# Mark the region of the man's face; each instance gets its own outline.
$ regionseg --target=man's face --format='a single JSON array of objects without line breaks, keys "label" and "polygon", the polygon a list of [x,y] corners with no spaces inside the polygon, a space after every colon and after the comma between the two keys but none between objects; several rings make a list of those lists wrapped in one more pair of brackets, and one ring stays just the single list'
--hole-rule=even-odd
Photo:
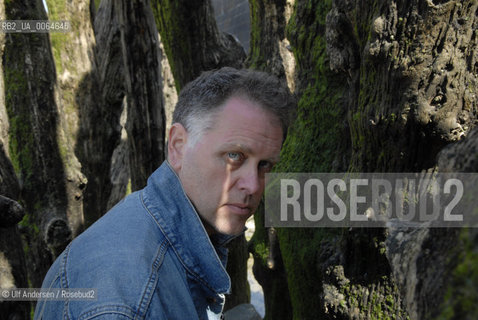
[{"label": "man's face", "polygon": [[282,142],[283,134],[278,118],[271,113],[262,109],[255,103],[241,97],[233,97],[228,99],[222,108],[218,110],[214,117],[213,128],[204,132],[195,145],[191,146],[187,145],[188,134],[180,124],[174,124],[170,131],[169,160],[179,177],[188,196],[205,222],[208,233],[217,232],[228,234],[238,234],[242,232],[246,221],[256,210],[264,190],[265,182],[265,175],[278,160]]}]

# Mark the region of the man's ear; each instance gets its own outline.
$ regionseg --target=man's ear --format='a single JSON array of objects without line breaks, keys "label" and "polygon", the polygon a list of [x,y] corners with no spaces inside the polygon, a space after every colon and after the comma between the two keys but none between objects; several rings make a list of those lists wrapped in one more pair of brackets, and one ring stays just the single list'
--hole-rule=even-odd
[{"label": "man's ear", "polygon": [[173,123],[169,131],[168,144],[168,160],[173,169],[178,173],[180,170],[182,165],[182,161],[187,142],[188,134],[185,128],[179,123]]}]

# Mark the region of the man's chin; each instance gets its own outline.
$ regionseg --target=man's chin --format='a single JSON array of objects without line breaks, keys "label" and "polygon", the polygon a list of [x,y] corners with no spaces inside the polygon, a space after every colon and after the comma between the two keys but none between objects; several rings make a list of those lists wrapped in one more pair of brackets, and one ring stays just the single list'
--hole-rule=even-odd
[{"label": "man's chin", "polygon": [[220,233],[226,235],[235,236],[239,235],[244,232],[245,228],[245,221],[244,223],[240,223],[238,222],[234,224],[226,222],[224,223],[220,223],[217,221],[214,223],[210,223],[204,219],[201,219],[202,222],[205,229],[209,236]]},{"label": "man's chin", "polygon": [[229,225],[220,225],[215,227],[214,230],[218,233],[231,236],[236,236],[242,234],[245,230],[245,224],[240,224],[242,225],[233,225],[235,226]]}]

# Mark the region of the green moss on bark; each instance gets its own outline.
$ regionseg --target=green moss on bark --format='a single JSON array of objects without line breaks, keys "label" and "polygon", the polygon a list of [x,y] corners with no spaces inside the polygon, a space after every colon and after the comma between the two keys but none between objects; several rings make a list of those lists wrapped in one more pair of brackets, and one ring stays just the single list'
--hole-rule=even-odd
[{"label": "green moss on bark", "polygon": [[250,10],[251,31],[250,36],[250,47],[248,61],[249,59],[249,67],[255,69],[264,70],[266,66],[265,58],[261,51],[262,34],[261,25],[261,20],[263,19],[263,15],[264,5],[262,1],[254,0],[249,0]]},{"label": "green moss on bark", "polygon": [[172,0],[164,1],[152,1],[152,7],[157,27],[160,34],[161,38],[175,81],[176,90],[179,92],[182,87],[186,84],[185,78],[187,73],[194,69],[192,65],[189,65],[192,60],[193,62],[191,48],[188,41],[191,35],[188,32],[187,28],[181,25],[184,14],[183,10],[184,6],[180,2]]},{"label": "green moss on bark", "polygon": [[406,312],[402,308],[398,292],[398,288],[385,277],[378,285],[371,288],[358,284],[346,285],[340,288],[340,291],[344,298],[341,302],[339,308],[348,309],[348,313],[353,314],[359,319],[382,320],[388,319],[399,320],[408,320],[410,319]]},{"label": "green moss on bark", "polygon": [[71,73],[78,68],[69,57],[75,55],[75,52],[69,52],[72,50],[67,44],[74,42],[74,39],[79,39],[79,28],[81,28],[81,22],[79,17],[69,14],[66,2],[61,0],[46,0],[48,8],[48,18],[52,21],[69,21],[71,25],[71,31],[64,33],[50,33],[49,36],[51,44],[51,48],[58,75],[61,75],[66,69]]},{"label": "green moss on bark", "polygon": [[[360,96],[360,107],[354,111],[355,105],[351,104],[351,79],[346,79],[345,75],[332,72],[329,65],[329,58],[326,51],[326,17],[332,7],[332,1],[309,0],[296,2],[293,14],[287,28],[288,36],[296,59],[298,79],[298,108],[297,117],[284,144],[281,156],[281,161],[275,170],[279,172],[343,172],[348,170],[352,153],[350,146],[354,145],[354,150],[365,146],[370,139],[363,131],[363,120],[368,119],[370,91],[364,90]],[[310,319],[339,317],[356,314],[363,319],[405,319],[407,316],[401,305],[398,291],[391,278],[389,269],[379,270],[386,262],[382,240],[357,234],[353,236],[345,229],[278,229],[281,253],[288,279],[288,284],[294,319]],[[330,278],[329,272],[334,266],[345,268],[345,274],[341,282]],[[367,40],[370,28],[366,22],[360,22],[356,16],[359,26],[355,31]],[[371,260],[378,264],[368,277],[360,277],[359,273],[366,269]],[[369,251],[370,261],[361,261],[359,266],[354,264],[355,259],[361,259],[360,255]],[[372,84],[377,78],[363,78],[364,83]],[[371,76],[374,71],[370,69],[363,77]],[[334,255],[344,255],[350,258],[333,258]],[[333,293],[337,296],[327,296]]]},{"label": "green moss on bark", "polygon": [[478,294],[477,290],[478,286],[478,251],[476,245],[476,233],[471,229],[466,228],[462,230],[460,237],[464,244],[464,249],[460,254],[457,261],[459,261],[452,273],[442,306],[442,313],[436,318],[440,320],[453,319],[478,319]]},{"label": "green moss on bark", "polygon": [[[276,170],[280,172],[330,172],[339,169],[340,159],[348,157],[341,147],[348,138],[343,125],[346,112],[341,102],[345,88],[342,80],[330,71],[326,52],[325,27],[326,15],[331,7],[331,1],[309,1],[296,4],[294,12],[287,29],[296,60],[298,72],[303,85],[299,92],[297,119],[291,128],[282,150],[281,161]],[[287,272],[294,319],[315,319],[324,312],[321,306],[322,277],[317,265],[321,246],[324,240],[334,238],[342,230],[330,229],[282,229],[278,232],[283,260]]]},{"label": "green moss on bark", "polygon": [[17,175],[21,181],[28,184],[34,171],[33,166],[33,150],[37,147],[33,135],[33,129],[31,126],[30,114],[21,109],[22,104],[18,102],[28,95],[28,90],[26,77],[24,73],[25,69],[23,62],[19,65],[20,60],[13,60],[17,50],[22,50],[17,44],[22,40],[18,38],[24,35],[11,34],[12,47],[8,47],[5,51],[4,56],[5,61],[4,65],[5,93],[5,104],[10,123],[9,134],[9,148],[12,164]]},{"label": "green moss on bark", "polygon": [[328,237],[333,238],[336,232],[341,232],[334,229],[280,229],[278,233],[279,237],[282,256],[287,273],[287,277],[290,296],[293,312],[293,319],[315,319],[320,318],[323,313],[322,284],[322,275],[320,271],[317,267],[322,241]]}]

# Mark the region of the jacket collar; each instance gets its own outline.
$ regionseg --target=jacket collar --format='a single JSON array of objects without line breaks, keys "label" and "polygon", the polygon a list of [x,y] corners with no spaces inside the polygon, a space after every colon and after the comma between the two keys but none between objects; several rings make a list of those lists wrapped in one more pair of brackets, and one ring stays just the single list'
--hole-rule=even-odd
[{"label": "jacket collar", "polygon": [[142,191],[142,199],[146,208],[155,220],[164,235],[168,240],[184,267],[201,282],[215,292],[219,294],[230,293],[231,280],[225,269],[225,265],[227,258],[227,250],[223,247],[235,237],[219,234],[209,237],[194,207],[186,195],[178,177],[167,161],[164,161],[162,165],[149,177],[147,185]]}]

